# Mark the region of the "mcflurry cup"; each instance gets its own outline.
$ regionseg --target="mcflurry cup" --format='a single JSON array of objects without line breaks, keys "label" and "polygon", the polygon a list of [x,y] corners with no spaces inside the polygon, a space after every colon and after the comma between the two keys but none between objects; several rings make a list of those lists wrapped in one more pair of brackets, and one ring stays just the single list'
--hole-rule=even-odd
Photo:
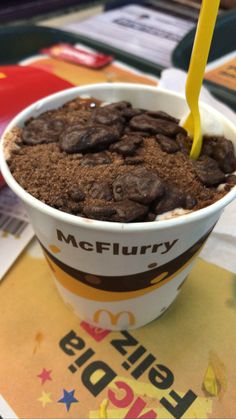
[{"label": "mcflurry cup", "polygon": [[[82,319],[98,327],[116,330],[136,328],[144,325],[161,315],[176,298],[182,285],[190,271],[198,253],[220,216],[224,208],[236,195],[236,186],[222,198],[210,206],[188,214],[167,220],[148,222],[137,222],[129,224],[92,220],[65,213],[49,206],[38,200],[28,193],[19,185],[10,172],[5,156],[6,152],[6,134],[15,127],[23,127],[25,121],[32,117],[37,117],[47,110],[57,108],[80,95],[89,95],[106,102],[125,100],[131,102],[134,107],[165,111],[178,118],[186,114],[187,110],[185,99],[179,95],[156,88],[133,84],[113,83],[115,84],[99,84],[73,88],[52,95],[33,104],[13,119],[2,136],[0,157],[1,169],[6,182],[24,203],[36,235],[43,249],[46,259],[54,277],[56,285],[65,302],[72,307],[75,313]],[[202,104],[201,108],[223,124],[225,136],[236,144],[236,130],[232,123],[212,108]]]}]

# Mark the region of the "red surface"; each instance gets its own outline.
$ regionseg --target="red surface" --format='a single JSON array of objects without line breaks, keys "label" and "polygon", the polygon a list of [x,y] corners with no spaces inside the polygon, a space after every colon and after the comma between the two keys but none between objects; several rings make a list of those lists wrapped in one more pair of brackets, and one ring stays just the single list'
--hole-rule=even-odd
[{"label": "red surface", "polygon": [[0,189],[5,183],[5,182],[0,172]]},{"label": "red surface", "polygon": [[[37,100],[56,92],[73,86],[71,83],[43,70],[31,67],[16,66],[0,66],[0,136],[5,128],[17,113]],[[0,175],[0,188],[4,183],[1,174]]]}]

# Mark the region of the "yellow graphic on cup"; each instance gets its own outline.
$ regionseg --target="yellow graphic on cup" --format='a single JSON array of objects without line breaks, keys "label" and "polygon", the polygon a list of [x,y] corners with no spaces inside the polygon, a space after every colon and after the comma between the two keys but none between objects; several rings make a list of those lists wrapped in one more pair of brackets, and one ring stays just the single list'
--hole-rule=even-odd
[{"label": "yellow graphic on cup", "polygon": [[51,253],[57,254],[55,253],[60,253],[61,250],[56,246],[52,244],[48,246],[50,247],[48,248],[53,252]]},{"label": "yellow graphic on cup", "polygon": [[121,311],[117,313],[116,314],[111,312],[110,310],[104,309],[99,309],[94,313],[93,320],[95,323],[99,323],[100,321],[100,317],[105,314],[110,320],[111,325],[117,325],[119,321],[122,316],[128,318],[128,323],[126,323],[130,326],[135,325],[135,317],[133,313],[129,311]]}]

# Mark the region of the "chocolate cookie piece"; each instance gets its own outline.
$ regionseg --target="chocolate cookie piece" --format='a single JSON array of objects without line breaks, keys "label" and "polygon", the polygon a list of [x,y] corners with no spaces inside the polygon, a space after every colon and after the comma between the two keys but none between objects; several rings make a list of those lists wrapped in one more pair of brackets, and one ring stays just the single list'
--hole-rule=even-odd
[{"label": "chocolate cookie piece", "polygon": [[186,197],[184,193],[179,189],[175,187],[168,187],[165,192],[165,194],[153,207],[153,211],[158,215],[166,212],[171,211],[177,208],[183,208],[186,202]]},{"label": "chocolate cookie piece", "polygon": [[126,119],[124,120],[128,121],[135,116],[142,114],[143,114],[143,110],[134,108],[132,108],[126,107],[128,108],[124,108],[121,112],[121,115]]},{"label": "chocolate cookie piece", "polygon": [[111,187],[109,183],[105,182],[100,183],[94,182],[91,187],[89,191],[89,195],[94,199],[103,199],[107,201],[108,201],[112,200],[113,196]]},{"label": "chocolate cookie piece", "polygon": [[62,208],[64,204],[64,200],[61,198],[59,197],[55,199],[53,205],[54,203],[54,207],[57,209],[61,209]]},{"label": "chocolate cookie piece", "polygon": [[133,156],[135,157],[126,157],[124,162],[126,163],[124,164],[131,165],[139,165],[143,163],[144,162],[143,158],[142,158],[138,156]]},{"label": "chocolate cookie piece", "polygon": [[232,175],[234,174],[227,176],[225,180],[226,183],[233,186],[236,185],[236,175]]},{"label": "chocolate cookie piece", "polygon": [[66,129],[63,133],[60,138],[60,148],[68,153],[77,153],[81,151],[87,152],[98,149],[102,146],[103,147],[107,146],[112,143],[119,139],[119,133],[111,127],[102,125],[94,125],[96,126],[87,127],[80,129],[75,128],[68,131]]},{"label": "chocolate cookie piece", "polygon": [[114,151],[124,156],[133,156],[139,145],[143,143],[143,139],[142,137],[137,135],[138,136],[126,134],[121,138],[121,140],[111,145],[109,148],[110,151]]},{"label": "chocolate cookie piece", "polygon": [[194,208],[197,204],[197,199],[193,196],[189,194],[187,194],[185,199],[185,203],[183,204],[183,208],[186,209],[190,210]]},{"label": "chocolate cookie piece", "polygon": [[148,132],[136,131],[138,130],[132,131],[131,127],[127,126],[125,126],[124,133],[124,134],[133,135],[137,135],[143,137],[141,138],[145,138],[150,137],[150,134]]},{"label": "chocolate cookie piece", "polygon": [[70,213],[77,215],[81,215],[81,212],[83,207],[82,203],[77,202],[73,201],[71,202],[67,202],[65,207],[65,203],[64,206],[62,209],[63,211],[68,212],[69,209]]},{"label": "chocolate cookie piece", "polygon": [[85,128],[86,127],[86,123],[84,122],[76,122],[71,123],[66,127],[65,132],[67,134],[71,133],[72,132],[81,130]]},{"label": "chocolate cookie piece", "polygon": [[45,143],[49,143],[53,142],[58,141],[60,133],[65,129],[65,122],[61,119],[57,119],[51,120],[44,118],[33,119],[29,122],[24,129],[22,135],[23,143],[30,145],[40,144]]},{"label": "chocolate cookie piece", "polygon": [[83,209],[83,212],[86,217],[103,221],[111,221],[113,216],[117,213],[116,209],[113,207],[102,205],[85,205]]},{"label": "chocolate cookie piece", "polygon": [[97,153],[89,153],[84,156],[81,160],[81,166],[93,166],[105,164],[109,164],[111,163],[111,159],[107,152],[99,152]]},{"label": "chocolate cookie piece", "polygon": [[236,168],[236,159],[234,155],[234,150],[232,142],[223,137],[217,137],[213,149],[212,157],[217,161],[220,168],[224,173],[228,173],[233,172]]},{"label": "chocolate cookie piece", "polygon": [[128,223],[128,222],[141,221],[143,220],[148,211],[148,207],[144,205],[139,204],[139,203],[128,200],[123,200],[125,201],[117,202],[114,206],[116,212],[112,217],[112,221]]},{"label": "chocolate cookie piece", "polygon": [[152,134],[161,134],[173,136],[181,132],[185,132],[184,129],[174,122],[161,119],[157,119],[150,116],[146,114],[136,116],[130,120],[129,125],[133,130],[148,132]]},{"label": "chocolate cookie piece", "polygon": [[104,108],[112,110],[124,111],[123,110],[128,108],[132,108],[132,106],[130,102],[126,101],[118,101],[120,102],[115,102],[107,105],[102,108]]},{"label": "chocolate cookie piece", "polygon": [[145,218],[145,221],[149,222],[154,221],[155,221],[156,217],[156,214],[152,212],[148,212],[148,213]]},{"label": "chocolate cookie piece", "polygon": [[144,168],[138,169],[119,176],[116,179],[113,183],[113,194],[116,201],[121,201],[127,199],[138,202],[142,204],[149,204],[157,198],[163,195],[165,189],[163,183],[155,172],[150,171]]},{"label": "chocolate cookie piece", "polygon": [[118,124],[116,123],[124,124],[124,120],[121,115],[117,110],[108,108],[109,107],[99,107],[101,108],[96,108],[93,112],[90,119],[90,124],[109,125]]},{"label": "chocolate cookie piece", "polygon": [[80,202],[84,200],[85,198],[85,194],[78,186],[74,186],[70,189],[69,194],[69,195],[72,199],[72,200],[76,202]]},{"label": "chocolate cookie piece", "polygon": [[204,137],[203,143],[202,146],[201,155],[206,155],[210,157],[212,157],[214,148],[215,140],[215,138],[213,137]]},{"label": "chocolate cookie piece", "polygon": [[90,110],[90,108],[92,108],[100,106],[101,102],[100,100],[92,97],[84,98],[80,97],[79,99],[78,97],[66,103],[62,106],[62,110],[63,109],[71,111],[77,110],[81,111],[86,110]]},{"label": "chocolate cookie piece", "polygon": [[206,156],[201,156],[197,161],[193,162],[193,163],[197,176],[202,183],[207,186],[214,186],[224,182],[225,178],[225,174],[221,171],[216,161],[210,157]]},{"label": "chocolate cookie piece", "polygon": [[204,140],[201,155],[206,155],[216,160],[218,164],[220,169],[225,173],[229,173],[236,170],[236,159],[234,153],[234,148],[232,142],[223,137],[205,137]]},{"label": "chocolate cookie piece", "polygon": [[166,136],[162,134],[157,134],[156,137],[157,141],[160,145],[162,150],[170,154],[174,153],[180,150],[180,148],[177,142],[172,138]]},{"label": "chocolate cookie piece", "polygon": [[165,112],[161,111],[150,111],[146,112],[146,114],[154,118],[161,119],[173,122],[177,124],[179,123],[179,119],[175,118],[174,117],[170,115]]},{"label": "chocolate cookie piece", "polygon": [[180,151],[184,154],[189,155],[191,150],[192,144],[192,140],[184,133],[178,133],[176,137],[176,141],[179,147],[180,147]]}]

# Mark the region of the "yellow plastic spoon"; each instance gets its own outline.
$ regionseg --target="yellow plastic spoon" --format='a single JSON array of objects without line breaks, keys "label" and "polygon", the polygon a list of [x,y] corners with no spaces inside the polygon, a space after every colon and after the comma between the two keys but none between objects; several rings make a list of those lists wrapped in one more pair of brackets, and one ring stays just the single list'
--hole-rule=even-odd
[{"label": "yellow plastic spoon", "polygon": [[206,65],[208,57],[213,34],[218,11],[220,2],[220,0],[202,0],[201,8],[193,47],[190,62],[185,89],[186,99],[190,109],[190,113],[185,121],[183,126],[192,137],[193,135],[193,142],[190,154],[191,159],[197,159],[200,155],[202,144],[202,138],[200,114],[198,103],[200,91],[202,84]]}]

